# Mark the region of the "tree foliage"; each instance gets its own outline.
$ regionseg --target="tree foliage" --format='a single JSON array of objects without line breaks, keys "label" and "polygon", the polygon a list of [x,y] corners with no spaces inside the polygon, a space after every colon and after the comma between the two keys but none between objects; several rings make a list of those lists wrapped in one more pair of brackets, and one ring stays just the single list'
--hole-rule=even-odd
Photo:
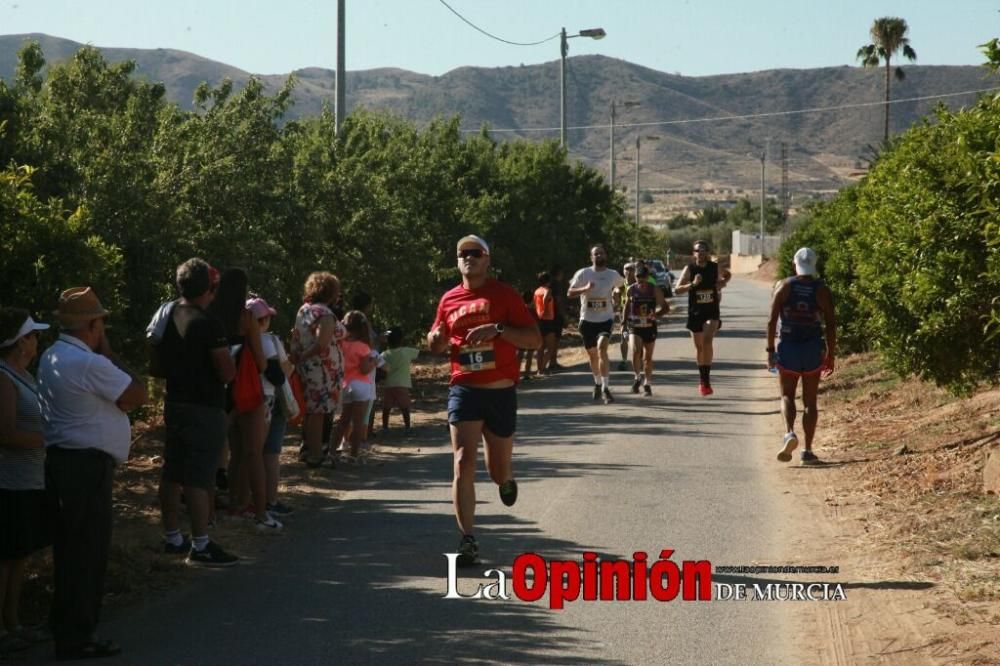
[{"label": "tree foliage", "polygon": [[1000,232],[1000,157],[1000,99],[986,95],[969,109],[957,112],[938,109],[935,119],[911,128],[880,154],[868,175],[859,185],[840,194],[833,202],[813,208],[809,219],[782,248],[783,264],[789,267],[791,254],[799,245],[812,245],[825,260],[824,275],[834,289],[850,346],[875,348],[901,373],[920,375],[961,393],[980,383],[1000,381]]},{"label": "tree foliage", "polygon": [[469,232],[483,234],[493,245],[493,262],[500,277],[522,288],[534,285],[534,275],[556,262],[568,267],[587,262],[589,244],[603,242],[613,257],[643,253],[664,240],[625,221],[624,202],[594,169],[570,161],[556,142],[494,141],[487,132],[463,137],[457,118],[437,120],[421,130],[399,118],[360,110],[347,119],[338,136],[330,113],[285,123],[295,79],[271,95],[256,78],[237,91],[231,82],[197,88],[191,113],[166,102],[163,85],[137,79],[133,62],[107,63],[95,48],[84,47],[70,60],[47,69],[41,49],[33,42],[22,49],[15,79],[0,88],[0,194],[5,259],[0,277],[9,287],[8,303],[50,311],[61,288],[91,283],[114,312],[116,335],[136,349],[147,319],[160,301],[173,296],[173,267],[196,254],[221,267],[239,265],[249,272],[252,288],[278,307],[277,330],[287,330],[301,297],[302,282],[312,270],[329,270],[341,276],[348,296],[360,289],[375,295],[376,318],[414,333],[431,321],[437,297],[458,279],[454,251],[455,239]]}]

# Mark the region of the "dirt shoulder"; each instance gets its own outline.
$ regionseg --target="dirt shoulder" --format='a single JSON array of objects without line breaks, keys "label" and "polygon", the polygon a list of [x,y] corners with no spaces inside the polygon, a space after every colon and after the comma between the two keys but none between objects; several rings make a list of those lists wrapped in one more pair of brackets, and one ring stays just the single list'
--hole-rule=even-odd
[{"label": "dirt shoulder", "polygon": [[[989,390],[961,400],[915,379],[903,380],[883,368],[873,354],[844,358],[835,374],[821,385],[820,426],[814,448],[824,464],[817,467],[785,466],[776,475],[792,510],[788,511],[796,562],[840,565],[840,574],[826,579],[846,583],[847,601],[813,605],[798,618],[801,656],[808,663],[1000,664],[1000,500],[983,492],[982,472],[987,446],[1000,438],[1000,390]],[[781,416],[774,416],[772,432],[782,432]]]}]

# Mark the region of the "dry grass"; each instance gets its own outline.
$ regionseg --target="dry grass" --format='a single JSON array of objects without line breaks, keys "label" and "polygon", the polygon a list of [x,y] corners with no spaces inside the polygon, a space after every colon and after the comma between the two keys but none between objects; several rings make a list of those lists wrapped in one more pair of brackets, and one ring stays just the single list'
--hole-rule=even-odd
[{"label": "dry grass", "polygon": [[815,443],[831,463],[845,463],[841,469],[842,501],[864,507],[864,542],[857,547],[872,549],[908,575],[931,578],[953,589],[959,599],[973,601],[1000,601],[1000,499],[983,493],[984,446],[1000,437],[996,416],[1000,413],[1000,389],[985,390],[969,398],[955,398],[944,391],[914,379],[900,379],[882,367],[872,354],[847,358],[830,381],[824,383],[821,401],[823,425]]}]

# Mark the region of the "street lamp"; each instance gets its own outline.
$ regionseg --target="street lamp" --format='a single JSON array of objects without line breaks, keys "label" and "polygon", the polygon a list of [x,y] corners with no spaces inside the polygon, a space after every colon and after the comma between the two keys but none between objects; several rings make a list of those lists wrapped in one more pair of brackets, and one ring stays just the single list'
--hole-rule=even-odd
[{"label": "street lamp", "polygon": [[[635,184],[635,224],[637,228],[640,223],[640,149],[642,136],[636,136],[636,161]],[[659,140],[661,137],[654,135],[648,135],[644,138],[648,140]]]},{"label": "street lamp", "polygon": [[607,35],[603,28],[598,28],[582,30],[578,33],[574,35],[567,35],[565,28],[562,28],[560,35],[561,39],[560,48],[561,57],[560,74],[560,80],[561,102],[560,145],[566,148],[566,87],[565,66],[566,58],[568,51],[568,39],[579,37],[588,37],[594,39],[601,39]]}]

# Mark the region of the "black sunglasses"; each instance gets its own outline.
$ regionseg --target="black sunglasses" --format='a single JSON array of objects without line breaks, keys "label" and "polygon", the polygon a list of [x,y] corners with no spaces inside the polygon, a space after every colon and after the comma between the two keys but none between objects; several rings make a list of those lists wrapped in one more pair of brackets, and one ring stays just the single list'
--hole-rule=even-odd
[{"label": "black sunglasses", "polygon": [[484,256],[485,254],[484,250],[477,248],[470,249],[464,249],[458,251],[458,257],[461,258],[470,258],[468,257],[480,258]]}]

